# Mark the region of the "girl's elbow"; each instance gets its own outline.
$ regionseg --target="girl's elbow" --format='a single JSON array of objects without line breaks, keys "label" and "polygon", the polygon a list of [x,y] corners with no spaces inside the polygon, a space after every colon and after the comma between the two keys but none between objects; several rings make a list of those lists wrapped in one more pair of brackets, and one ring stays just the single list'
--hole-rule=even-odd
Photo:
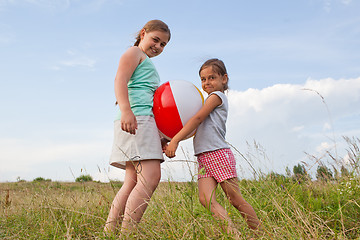
[{"label": "girl's elbow", "polygon": [[194,122],[197,126],[201,124],[202,123],[204,119],[200,116],[195,116],[194,121]]}]

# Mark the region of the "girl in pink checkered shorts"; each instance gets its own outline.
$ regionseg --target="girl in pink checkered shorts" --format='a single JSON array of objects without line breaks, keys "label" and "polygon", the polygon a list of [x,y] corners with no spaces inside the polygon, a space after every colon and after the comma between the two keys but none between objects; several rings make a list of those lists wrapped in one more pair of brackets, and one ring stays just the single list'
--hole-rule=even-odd
[{"label": "girl in pink checkered shorts", "polygon": [[194,150],[198,160],[199,166],[198,184],[199,190],[199,200],[204,207],[209,208],[214,215],[219,218],[225,220],[228,224],[227,232],[237,232],[225,209],[216,200],[216,195],[214,193],[219,183],[228,198],[229,202],[241,213],[250,228],[256,230],[260,229],[260,222],[252,206],[242,197],[238,183],[237,175],[235,166],[236,164],[234,156],[225,140],[227,114],[228,112],[228,103],[227,98],[224,93],[228,88],[228,75],[224,63],[218,59],[209,59],[200,68],[199,73],[201,80],[202,89],[209,94],[204,105],[195,116],[190,119],[183,128],[170,142],[166,148],[166,156],[173,157],[180,141],[185,139],[190,133],[197,129],[194,139]]}]

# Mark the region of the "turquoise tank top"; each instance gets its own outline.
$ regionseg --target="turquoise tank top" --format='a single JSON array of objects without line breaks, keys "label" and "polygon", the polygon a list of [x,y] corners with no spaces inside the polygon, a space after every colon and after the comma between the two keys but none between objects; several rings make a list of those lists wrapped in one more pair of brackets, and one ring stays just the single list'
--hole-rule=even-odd
[{"label": "turquoise tank top", "polygon": [[[150,59],[147,55],[145,60],[139,64],[133,73],[128,83],[128,92],[130,104],[132,110],[135,116],[153,116],[153,110],[152,112],[153,104],[153,98],[155,90],[157,89],[160,83],[160,78],[158,72]],[[121,114],[120,109],[119,109],[115,120],[120,120]]]}]

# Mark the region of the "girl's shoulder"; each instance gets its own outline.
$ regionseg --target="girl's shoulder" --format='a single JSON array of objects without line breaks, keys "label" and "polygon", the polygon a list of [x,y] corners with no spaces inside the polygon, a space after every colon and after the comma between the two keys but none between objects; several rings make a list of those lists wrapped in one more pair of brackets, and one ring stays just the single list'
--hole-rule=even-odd
[{"label": "girl's shoulder", "polygon": [[227,102],[227,98],[225,94],[226,93],[224,93],[220,91],[215,91],[211,93],[210,93],[207,99],[211,98],[214,99],[214,98],[218,99],[219,103],[218,107],[219,106],[223,105],[224,102]]},{"label": "girl's shoulder", "polygon": [[143,53],[139,47],[137,46],[133,46],[129,47],[126,51],[126,52],[130,52],[136,54],[138,54]]},{"label": "girl's shoulder", "polygon": [[137,60],[139,64],[144,61],[147,57],[145,53],[138,47],[137,46],[133,46],[129,48],[124,52],[123,57],[131,59],[135,59]]},{"label": "girl's shoulder", "polygon": [[215,92],[211,92],[208,96],[208,98],[212,96],[215,96],[221,99],[221,100],[226,99],[227,99],[226,95],[224,95],[226,94],[220,91],[213,91]]},{"label": "girl's shoulder", "polygon": [[220,91],[213,91],[215,92],[211,92],[209,95],[215,94],[215,95],[223,97],[223,96],[226,97],[225,93]]}]

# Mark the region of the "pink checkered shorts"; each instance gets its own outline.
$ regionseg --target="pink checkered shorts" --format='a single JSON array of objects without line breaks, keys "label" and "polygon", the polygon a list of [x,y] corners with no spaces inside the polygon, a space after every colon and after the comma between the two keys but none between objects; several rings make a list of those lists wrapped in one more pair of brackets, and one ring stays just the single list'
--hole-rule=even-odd
[{"label": "pink checkered shorts", "polygon": [[225,180],[237,177],[236,166],[236,161],[234,156],[232,152],[229,148],[225,148],[209,152],[201,153],[197,158],[199,164],[198,171],[198,179],[203,178],[212,177],[219,183]]}]

